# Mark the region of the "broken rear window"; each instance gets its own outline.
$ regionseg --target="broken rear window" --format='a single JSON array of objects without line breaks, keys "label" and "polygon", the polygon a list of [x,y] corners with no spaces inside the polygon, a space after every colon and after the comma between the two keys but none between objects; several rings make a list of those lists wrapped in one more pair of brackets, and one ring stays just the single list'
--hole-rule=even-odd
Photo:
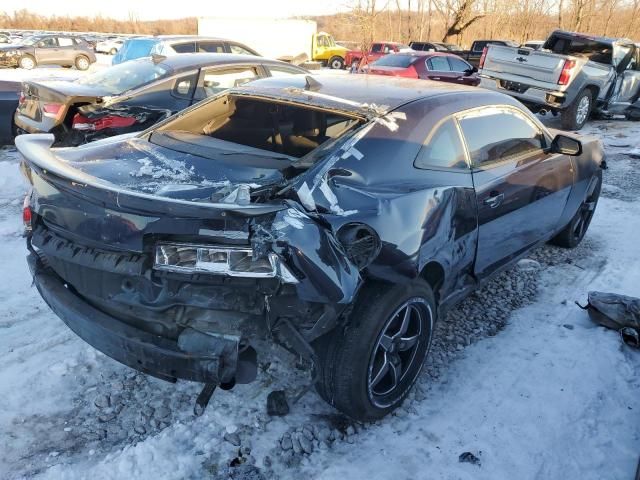
[{"label": "broken rear window", "polygon": [[303,157],[328,141],[338,138],[362,124],[362,120],[342,113],[259,99],[231,96],[226,96],[218,98],[159,128],[149,141],[166,145],[166,136],[171,136],[173,148],[179,148],[175,142],[182,141],[201,147],[197,155],[208,157],[215,155],[221,140],[227,145],[232,144],[250,147],[251,151],[243,148],[242,152],[254,155],[258,152],[263,156],[298,158]]},{"label": "broken rear window", "polygon": [[576,38],[554,37],[552,36],[543,47],[554,52],[552,53],[581,57],[598,63],[611,64],[612,62],[613,49],[611,45],[586,38]]}]

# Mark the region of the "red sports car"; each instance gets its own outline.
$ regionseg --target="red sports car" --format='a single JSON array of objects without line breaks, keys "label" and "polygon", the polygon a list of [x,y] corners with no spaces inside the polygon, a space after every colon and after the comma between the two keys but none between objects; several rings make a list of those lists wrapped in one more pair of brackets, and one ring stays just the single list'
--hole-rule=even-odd
[{"label": "red sports car", "polygon": [[368,73],[375,74],[435,80],[467,85],[476,86],[481,82],[477,74],[477,69],[458,56],[453,54],[438,52],[417,52],[398,53],[385,56],[372,63],[368,69]]}]

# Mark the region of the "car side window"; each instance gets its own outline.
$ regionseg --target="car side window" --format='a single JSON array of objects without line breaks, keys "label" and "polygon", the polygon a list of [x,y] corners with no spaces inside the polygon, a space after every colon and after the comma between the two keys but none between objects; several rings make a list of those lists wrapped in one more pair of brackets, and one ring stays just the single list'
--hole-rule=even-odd
[{"label": "car side window", "polygon": [[50,48],[57,47],[58,45],[56,39],[53,37],[49,37],[43,39],[38,42],[37,46],[40,48]]},{"label": "car side window", "polygon": [[299,70],[295,69],[284,66],[267,66],[268,69],[272,77],[281,77],[285,76],[294,75],[304,74],[306,72]]},{"label": "car side window", "polygon": [[197,74],[192,74],[190,75],[181,77],[176,79],[173,91],[174,91],[174,95],[183,98],[190,98],[192,94],[194,88],[197,81]]},{"label": "car side window", "polygon": [[468,63],[458,58],[454,57],[448,57],[448,60],[452,71],[457,72],[464,72],[472,68]]},{"label": "car side window", "polygon": [[473,167],[481,167],[494,163],[541,151],[544,147],[544,136],[540,129],[531,121],[526,118],[523,114],[507,108],[488,108],[462,117],[459,121],[468,149]]},{"label": "car side window", "polygon": [[374,43],[371,48],[371,52],[374,53],[381,53],[383,49],[383,45],[379,43]]},{"label": "car side window", "polygon": [[67,47],[72,46],[74,45],[74,41],[70,38],[66,37],[58,37],[58,43],[60,47]]},{"label": "car side window", "polygon": [[234,87],[242,85],[258,77],[255,67],[239,67],[238,68],[220,69],[211,69],[204,72],[203,83],[201,95],[204,94],[204,97],[210,97],[224,90]]},{"label": "car side window", "polygon": [[226,51],[223,42],[207,41],[198,42],[198,52],[219,53],[226,53]]},{"label": "car side window", "polygon": [[254,55],[254,53],[241,46],[234,44],[229,44],[230,49],[231,53],[235,54],[250,55]]},{"label": "car side window", "polygon": [[422,169],[439,168],[446,168],[465,169],[468,167],[466,161],[464,148],[459,133],[455,119],[448,119],[436,128],[432,134],[428,137],[420,151],[414,163],[414,167]]},{"label": "car side window", "polygon": [[474,42],[472,46],[472,51],[475,52],[482,52],[485,46],[487,46],[487,44],[488,42],[477,41],[479,42]]},{"label": "car side window", "polygon": [[172,45],[172,47],[175,52],[179,54],[184,53],[195,53],[195,42],[189,42],[185,43],[176,44]]},{"label": "car side window", "polygon": [[429,70],[434,71],[450,71],[451,69],[448,62],[446,57],[442,56],[435,56],[427,59],[426,63]]}]

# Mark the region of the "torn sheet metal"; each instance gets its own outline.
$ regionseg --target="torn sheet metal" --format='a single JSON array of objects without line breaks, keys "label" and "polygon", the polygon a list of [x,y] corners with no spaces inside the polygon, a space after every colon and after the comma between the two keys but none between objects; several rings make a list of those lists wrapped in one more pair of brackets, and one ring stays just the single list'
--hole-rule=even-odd
[{"label": "torn sheet metal", "polygon": [[[277,213],[270,227],[272,238],[272,250],[282,257],[297,278],[296,291],[301,300],[314,302],[348,304],[353,300],[360,284],[360,274],[358,268],[349,261],[343,248],[330,231],[301,211],[294,207]],[[253,238],[261,243],[265,240],[258,236]],[[257,247],[264,248],[263,244]]]}]

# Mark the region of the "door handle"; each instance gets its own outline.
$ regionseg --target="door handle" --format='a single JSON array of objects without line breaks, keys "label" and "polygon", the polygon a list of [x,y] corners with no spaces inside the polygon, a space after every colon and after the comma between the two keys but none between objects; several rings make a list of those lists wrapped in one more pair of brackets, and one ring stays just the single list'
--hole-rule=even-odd
[{"label": "door handle", "polygon": [[504,193],[492,192],[491,193],[489,197],[485,199],[483,203],[491,208],[495,208],[497,207],[503,202],[504,198]]}]

